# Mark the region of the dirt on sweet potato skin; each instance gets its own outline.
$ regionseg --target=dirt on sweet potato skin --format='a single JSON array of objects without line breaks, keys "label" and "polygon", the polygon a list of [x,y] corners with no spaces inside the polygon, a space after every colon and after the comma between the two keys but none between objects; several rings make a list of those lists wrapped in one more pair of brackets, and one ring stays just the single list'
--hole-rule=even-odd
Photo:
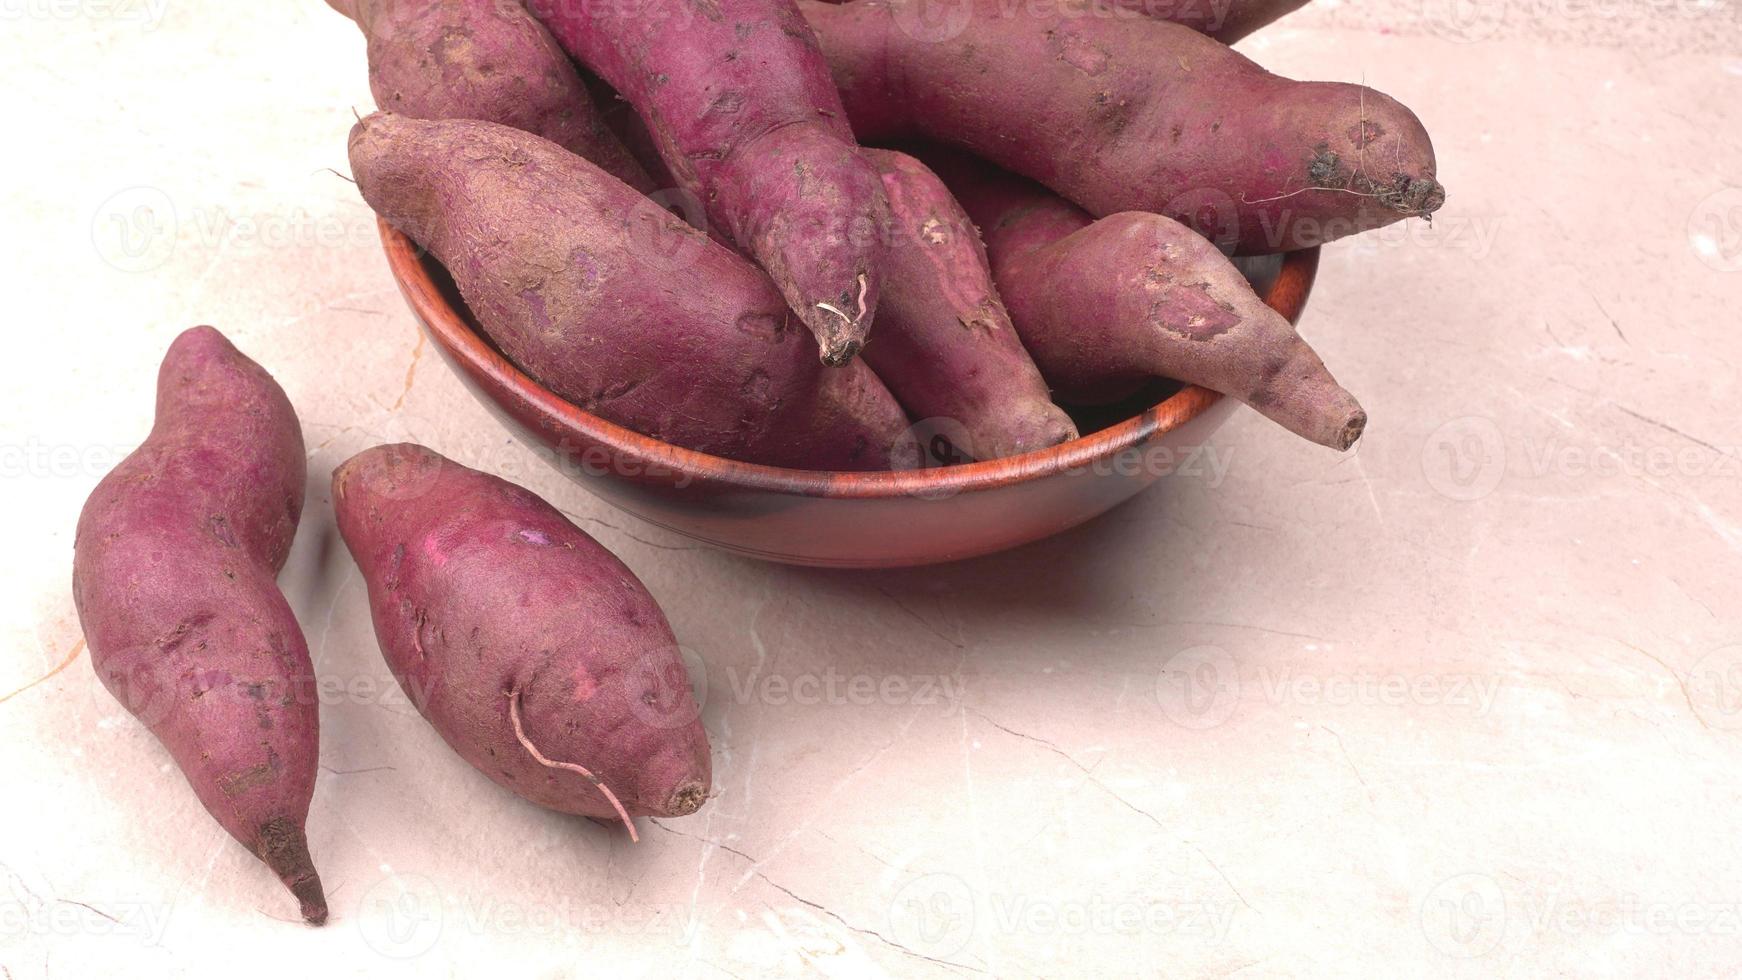
[{"label": "dirt on sweet potato skin", "polygon": [[550,142],[503,126],[469,120],[425,121],[378,113],[357,123],[350,141],[351,164],[362,194],[376,211],[443,261],[482,327],[520,368],[572,403],[626,427],[676,445],[750,462],[822,470],[906,469],[917,464],[917,453],[904,439],[908,420],[881,381],[863,364],[827,369],[765,273],[647,198]]},{"label": "dirt on sweet potato skin", "polygon": [[368,450],[335,471],[333,497],[340,530],[368,585],[372,616],[383,654],[411,701],[457,753],[489,778],[527,800],[560,812],[610,819],[616,810],[590,779],[540,763],[518,739],[509,710],[517,698],[527,739],[549,760],[583,766],[615,793],[631,816],[680,816],[695,812],[712,787],[709,745],[674,636],[660,608],[627,567],[543,500],[523,488],[462,466],[418,445],[395,445]]},{"label": "dirt on sweet potato skin", "polygon": [[162,742],[206,808],[228,832],[267,863],[301,902],[304,918],[317,924],[326,918],[325,903],[304,832],[318,766],[318,706],[305,638],[275,579],[289,553],[303,504],[306,462],[300,427],[288,399],[269,375],[209,326],[183,333],[170,348],[160,371],[156,424],[147,440],[100,483],[84,507],[76,534],[73,594],[95,669],[107,689]]},{"label": "dirt on sweet potato skin", "polygon": [[1438,209],[1444,198],[1429,137],[1416,116],[1394,99],[1361,85],[1295,81],[1268,73],[1245,57],[1184,26],[1148,18],[1085,16],[989,0],[965,0],[939,37],[924,30],[925,0],[863,0],[843,6],[798,0],[822,42],[856,131],[867,143],[917,137],[951,143],[1046,185],[1097,216],[1148,210],[1184,222],[1226,248],[1245,254],[1266,254],[1316,245]]}]

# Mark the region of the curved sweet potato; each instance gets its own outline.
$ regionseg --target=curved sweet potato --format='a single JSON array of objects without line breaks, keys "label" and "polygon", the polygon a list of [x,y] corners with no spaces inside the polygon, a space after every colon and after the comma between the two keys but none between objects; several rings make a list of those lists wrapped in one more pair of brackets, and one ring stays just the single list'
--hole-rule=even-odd
[{"label": "curved sweet potato", "polygon": [[356,22],[367,39],[371,89],[381,110],[424,119],[469,118],[499,123],[539,135],[586,159],[638,190],[653,191],[654,183],[606,124],[570,60],[544,27],[513,0],[328,0],[330,5]]},{"label": "curved sweet potato", "polygon": [[1229,260],[1191,229],[1163,216],[1139,212],[1118,213],[1099,220],[1038,185],[957,155],[928,156],[984,233],[994,277],[1022,340],[1045,376],[1067,401],[1090,405],[1123,398],[1147,379],[1158,376],[1203,386],[1237,398],[1298,435],[1334,449],[1347,450],[1362,435],[1368,416],[1287,321],[1263,303]]},{"label": "curved sweet potato", "polygon": [[950,419],[954,438],[968,442],[954,450],[981,459],[1011,456],[1048,447],[1077,437],[1076,425],[1051,400],[1047,385],[1020,341],[993,285],[978,233],[939,178],[918,161],[900,152],[867,149],[863,151],[881,172],[893,218],[886,254],[887,277],[877,333],[862,355],[915,419]]},{"label": "curved sweet potato", "polygon": [[1187,223],[1220,245],[1249,255],[1308,247],[1438,209],[1444,199],[1429,138],[1414,114],[1394,100],[1362,85],[1297,82],[1271,74],[1223,45],[1179,25],[1142,18],[1111,18],[1047,14],[999,0],[964,0],[933,21],[930,0],[862,0],[843,6],[799,0],[824,46],[855,130],[868,143],[923,137],[956,145],[1051,188],[1100,217],[1123,211],[1153,211]]},{"label": "curved sweet potato", "polygon": [[526,0],[526,4],[570,53],[632,103],[653,134],[661,154],[682,186],[706,204],[711,223],[729,234],[759,262],[818,341],[825,363],[840,365],[855,356],[869,330],[884,280],[876,235],[888,216],[877,173],[859,154],[836,91],[810,29],[789,0],[712,0],[706,3],[637,4],[588,0]]},{"label": "curved sweet potato", "polygon": [[424,121],[378,113],[358,122],[350,139],[351,164],[362,194],[376,211],[443,261],[484,330],[528,373],[582,408],[655,438],[713,454],[775,465],[827,470],[909,468],[919,461],[899,405],[867,366],[854,364],[838,370],[822,368],[767,275],[638,193],[550,142],[503,126],[468,120]]},{"label": "curved sweet potato", "polygon": [[275,579],[287,559],[302,508],[306,470],[303,439],[293,408],[274,380],[211,327],[186,331],[171,346],[160,370],[156,422],[148,439],[100,483],[83,508],[76,537],[73,594],[95,668],[107,689],[163,743],[212,817],[275,872],[300,903],[305,920],[320,925],[328,915],[322,886],[309,853],[305,827],[318,767],[318,713],[310,658],[302,632]]},{"label": "curved sweet potato", "polygon": [[458,754],[490,779],[531,802],[560,812],[628,821],[631,816],[684,816],[703,806],[711,785],[710,750],[673,633],[657,604],[629,569],[546,502],[520,487],[454,463],[419,445],[373,448],[342,465],[333,476],[333,497],[339,528],[368,585],[374,627],[389,666],[421,713]]}]

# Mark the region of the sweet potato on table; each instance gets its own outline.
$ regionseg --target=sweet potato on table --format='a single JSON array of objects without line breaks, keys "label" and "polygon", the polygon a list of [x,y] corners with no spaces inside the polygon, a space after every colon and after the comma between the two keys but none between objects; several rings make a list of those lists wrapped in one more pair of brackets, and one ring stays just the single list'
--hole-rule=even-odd
[{"label": "sweet potato on table", "polygon": [[1019,339],[993,285],[978,233],[941,181],[920,162],[900,152],[867,149],[863,151],[881,171],[893,218],[886,254],[887,278],[876,331],[863,356],[915,419],[949,419],[968,444],[954,449],[980,459],[1010,456],[1045,448],[1077,437],[1075,425],[1051,400],[1047,386]]},{"label": "sweet potato on table", "polygon": [[526,7],[539,17],[569,52],[631,102],[648,125],[679,184],[705,202],[711,223],[730,235],[764,267],[801,320],[815,334],[825,362],[839,366],[855,356],[869,330],[884,282],[876,233],[888,212],[876,171],[859,155],[837,92],[808,25],[789,0],[710,0],[706,2],[635,3],[594,0],[526,0]]},{"label": "sweet potato on table", "polygon": [[983,231],[995,281],[1024,344],[1063,400],[1084,405],[1111,402],[1131,393],[1149,378],[1162,377],[1200,385],[1239,399],[1291,431],[1321,445],[1345,451],[1359,439],[1368,418],[1355,399],[1334,380],[1318,356],[1283,317],[1262,302],[1230,261],[1205,239],[1168,217],[1131,211],[1097,219],[1037,184],[952,153],[926,155]]},{"label": "sweet potato on table", "polygon": [[1438,209],[1444,198],[1427,133],[1409,109],[1370,88],[1342,83],[1302,83],[1275,76],[1223,45],[1182,26],[1144,18],[1082,16],[998,0],[970,0],[938,10],[932,0],[862,0],[843,6],[799,0],[823,44],[855,130],[868,143],[920,137],[950,143],[1039,181],[1100,217],[1123,211],[1152,211],[1185,221],[1221,245],[1250,255],[1307,247]]},{"label": "sweet potato on table", "polygon": [[511,360],[560,396],[610,421],[677,445],[745,461],[823,470],[910,468],[919,462],[904,413],[880,380],[862,363],[827,370],[765,273],[622,183],[548,141],[503,126],[470,120],[423,121],[378,112],[357,123],[350,138],[351,166],[363,196],[380,215],[432,252],[452,274],[470,310]]},{"label": "sweet potato on table", "polygon": [[296,532],[304,497],[306,463],[300,425],[284,393],[268,374],[211,327],[184,332],[170,348],[159,373],[156,422],[148,439],[100,483],[83,508],[76,535],[73,594],[95,669],[106,688],[160,740],[218,824],[270,866],[300,903],[304,920],[319,925],[328,916],[322,885],[309,853],[305,827],[318,767],[318,714],[309,652],[298,624],[276,581]]},{"label": "sweet potato on table", "polygon": [[606,124],[574,66],[546,29],[514,0],[327,0],[332,7],[356,22],[367,38],[370,84],[379,109],[424,119],[470,118],[499,123],[537,134],[585,158],[639,190],[654,190],[653,182]]},{"label": "sweet potato on table", "polygon": [[421,713],[460,756],[492,780],[531,802],[565,813],[622,820],[634,834],[632,816],[684,816],[703,806],[712,783],[709,747],[675,638],[659,606],[627,567],[538,496],[497,478],[468,469],[419,445],[374,448],[345,463],[333,476],[333,498],[340,530],[367,583],[375,629],[388,665]]}]

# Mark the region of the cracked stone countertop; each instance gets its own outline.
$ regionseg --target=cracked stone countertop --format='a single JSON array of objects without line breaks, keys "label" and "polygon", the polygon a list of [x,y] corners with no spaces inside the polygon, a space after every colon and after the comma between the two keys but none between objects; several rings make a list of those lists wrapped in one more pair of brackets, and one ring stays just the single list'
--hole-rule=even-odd
[{"label": "cracked stone countertop", "polygon": [[[1240,45],[1280,73],[1367,82],[1413,106],[1434,134],[1449,202],[1439,216],[1330,246],[1302,329],[1373,419],[1358,453],[1332,455],[1243,411],[1216,436],[1217,476],[1172,481],[1088,526],[1013,553],[918,572],[816,572],[738,560],[635,521],[562,481],[511,440],[424,346],[388,275],[369,213],[343,175],[352,112],[369,107],[360,35],[320,2],[24,1],[0,9],[0,74],[17,94],[5,200],[12,341],[0,438],[6,493],[0,783],[9,789],[0,853],[0,961],[5,980],[110,975],[393,976],[1222,976],[1727,974],[1742,947],[1742,621],[1734,601],[1742,572],[1742,17],[1734,0],[1641,4],[1386,2],[1317,5]],[[412,439],[530,485],[620,555],[662,601],[693,665],[715,747],[718,797],[693,818],[644,822],[643,840],[524,805],[466,766],[405,703],[375,647],[362,585],[333,527],[326,497],[330,469],[371,444]],[[310,451],[309,509],[284,579],[324,682],[322,765],[309,829],[334,912],[325,930],[303,928],[280,885],[205,815],[157,743],[102,690],[84,651],[69,591],[74,521],[89,489],[148,431],[156,363],[177,331],[212,322],[273,371],[301,410]]]}]

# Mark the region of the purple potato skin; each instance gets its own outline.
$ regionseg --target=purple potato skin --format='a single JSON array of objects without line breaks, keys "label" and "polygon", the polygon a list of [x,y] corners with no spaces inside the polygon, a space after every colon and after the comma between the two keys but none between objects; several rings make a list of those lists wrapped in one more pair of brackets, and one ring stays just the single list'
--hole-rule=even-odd
[{"label": "purple potato skin", "polygon": [[328,915],[322,887],[309,853],[305,827],[319,763],[318,708],[307,642],[275,579],[287,559],[303,506],[306,460],[300,426],[291,404],[270,375],[211,327],[196,327],[177,337],[160,367],[155,424],[147,440],[100,483],[83,508],[75,540],[73,595],[95,670],[107,689],[161,741],[213,818],[274,871],[300,902],[304,920],[319,925]]},{"label": "purple potato skin", "polygon": [[341,466],[333,477],[333,497],[339,528],[367,583],[375,630],[388,665],[425,718],[462,758],[504,788],[540,806],[574,815],[616,819],[616,809],[591,781],[571,771],[542,765],[519,741],[509,711],[517,695],[526,737],[550,760],[582,765],[614,791],[631,816],[684,816],[703,805],[712,782],[709,746],[672,631],[656,602],[627,567],[545,501],[523,488],[462,466],[418,445],[396,445],[369,449]]},{"label": "purple potato skin", "polygon": [[876,232],[888,218],[877,171],[861,156],[816,39],[791,0],[711,0],[707,3],[633,3],[592,0],[526,0],[526,6],[573,56],[627,99],[645,122],[679,186],[705,204],[710,224],[728,234],[766,269],[783,296],[816,338],[825,362],[839,367],[857,355],[871,326],[884,279]]},{"label": "purple potato skin", "polygon": [[589,412],[662,441],[732,459],[813,470],[906,469],[919,464],[904,413],[882,382],[863,364],[824,369],[786,304],[761,270],[594,166],[547,141],[507,127],[471,120],[426,121],[377,112],[356,124],[350,139],[351,166],[363,196],[380,215],[441,259],[485,331],[516,364],[551,390]]},{"label": "purple potato skin", "polygon": [[1067,414],[1053,403],[1045,381],[1024,348],[993,285],[985,252],[976,229],[938,177],[912,156],[893,151],[867,149],[862,151],[880,171],[893,218],[886,251],[888,277],[880,309],[878,332],[862,355],[915,419],[949,419],[969,445],[956,448],[978,459],[1000,458],[1043,449],[1077,437],[1077,429]]},{"label": "purple potato skin", "polygon": [[470,118],[499,123],[539,135],[588,160],[638,190],[652,192],[655,184],[607,125],[572,62],[541,24],[512,0],[328,0],[331,6],[357,23],[367,39],[371,89],[381,110],[424,119]]},{"label": "purple potato skin", "polygon": [[1386,95],[1356,84],[1294,81],[1274,75],[1224,45],[1178,24],[1146,18],[1047,13],[1005,0],[968,0],[948,6],[942,24],[931,21],[936,0],[862,0],[841,6],[797,0],[823,44],[858,139],[875,146],[902,139],[929,139],[957,146],[1051,188],[1099,217],[1125,211],[1153,211],[1187,223],[1228,251],[1265,254],[1309,247],[1436,210],[1444,201],[1429,137],[1414,113]]},{"label": "purple potato skin", "polygon": [[1363,432],[1368,418],[1356,400],[1334,380],[1319,357],[1286,319],[1265,304],[1227,257],[1188,227],[1160,215],[1131,211],[1098,219],[1033,182],[956,153],[944,151],[927,156],[983,231],[994,278],[1021,338],[1043,373],[1067,402],[1096,405],[1126,396],[1149,378],[1164,377],[1199,385],[1235,397],[1299,436],[1340,451],[1350,448]]}]

